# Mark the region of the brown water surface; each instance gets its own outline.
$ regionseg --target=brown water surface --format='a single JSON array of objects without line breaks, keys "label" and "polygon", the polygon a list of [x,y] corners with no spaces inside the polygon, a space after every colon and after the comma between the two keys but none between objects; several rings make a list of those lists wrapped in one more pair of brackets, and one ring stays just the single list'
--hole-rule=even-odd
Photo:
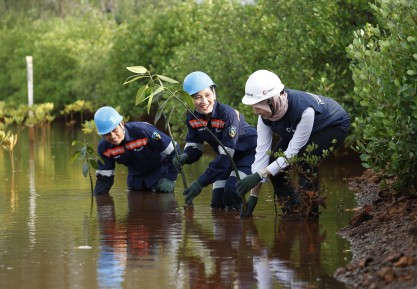
[{"label": "brown water surface", "polygon": [[[15,152],[15,172],[11,172],[10,156],[4,151],[0,151],[0,288],[24,288],[37,289],[60,288],[304,288],[347,288],[332,277],[336,269],[347,264],[351,258],[348,243],[337,235],[338,231],[348,223],[351,213],[344,210],[355,207],[354,195],[347,189],[347,178],[359,175],[362,170],[356,157],[326,160],[321,169],[321,183],[327,187],[327,209],[322,211],[319,221],[289,221],[276,217],[270,185],[265,186],[252,220],[240,220],[238,213],[213,211],[209,209],[210,187],[205,188],[200,196],[195,198],[195,211],[187,214],[183,209],[182,183],[179,177],[174,194],[127,193],[125,183],[126,169],[119,165],[116,170],[116,180],[110,196],[91,198],[89,181],[81,172],[81,159],[71,163],[70,159],[75,148],[70,145],[75,138],[93,143],[97,139],[55,124],[45,135],[36,131],[34,144],[30,143],[27,130],[21,133]],[[190,184],[206,167],[212,156],[206,154],[198,164],[185,167],[187,180]]]}]

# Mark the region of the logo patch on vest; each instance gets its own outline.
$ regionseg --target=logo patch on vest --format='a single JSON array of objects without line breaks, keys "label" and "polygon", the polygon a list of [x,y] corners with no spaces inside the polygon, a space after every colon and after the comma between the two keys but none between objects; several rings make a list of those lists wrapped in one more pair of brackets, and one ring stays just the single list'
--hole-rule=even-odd
[{"label": "logo patch on vest", "polygon": [[160,140],[161,138],[160,134],[156,131],[154,131],[152,135],[152,138],[156,140]]},{"label": "logo patch on vest", "polygon": [[235,126],[231,126],[229,129],[229,134],[231,138],[232,136],[232,138],[236,136],[236,128]]}]

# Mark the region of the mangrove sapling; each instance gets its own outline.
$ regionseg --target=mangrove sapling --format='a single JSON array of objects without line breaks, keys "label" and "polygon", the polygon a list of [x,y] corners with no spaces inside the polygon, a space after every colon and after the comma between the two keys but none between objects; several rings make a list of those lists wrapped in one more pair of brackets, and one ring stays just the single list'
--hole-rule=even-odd
[{"label": "mangrove sapling", "polygon": [[[174,91],[164,85],[164,81],[170,84],[178,84],[179,82],[171,78],[162,75],[152,74],[143,66],[136,66],[132,67],[127,67],[127,70],[134,73],[125,80],[124,85],[136,81],[144,79],[148,82],[137,90],[135,105],[139,105],[147,101],[147,112],[150,113],[152,103],[156,103],[158,106],[154,121],[156,124],[162,115],[165,117],[165,123],[169,125],[172,112],[175,107],[175,103],[178,103],[184,107],[192,116],[195,120],[199,122],[218,144],[222,147],[230,161],[235,172],[236,178],[240,180],[239,174],[236,166],[231,156],[228,151],[217,137],[208,129],[205,126],[198,118],[189,107],[193,107],[192,97],[185,91],[180,89]],[[246,201],[244,196],[242,196],[242,205],[244,210],[246,210]],[[169,114],[164,114],[165,110],[169,110]]]},{"label": "mangrove sapling", "polygon": [[9,130],[6,134],[4,131],[0,131],[1,135],[0,134],[1,142],[0,140],[1,145],[5,150],[9,152],[10,162],[11,160],[12,172],[16,171],[15,170],[14,163],[14,155],[13,151],[18,139],[18,135],[16,134],[14,134],[10,131]]},{"label": "mangrove sapling", "polygon": [[97,147],[97,135],[98,135],[94,120],[85,120],[82,124],[82,132],[85,134],[93,134],[94,146]]},{"label": "mangrove sapling", "polygon": [[[77,122],[74,118],[74,114],[79,113],[80,115],[80,123],[83,123],[84,119],[84,113],[87,111],[91,111],[93,110],[93,106],[90,101],[80,100],[76,100],[76,101],[70,104],[66,105],[65,106],[63,110],[62,109],[61,114],[63,114],[65,118],[65,122],[67,126],[72,126]],[[70,120],[68,122],[67,118],[68,114],[70,116]]]},{"label": "mangrove sapling", "polygon": [[98,165],[96,159],[104,163],[104,162],[101,157],[97,152],[93,145],[89,144],[88,142],[82,141],[73,141],[71,146],[77,146],[75,145],[81,146],[81,148],[73,153],[71,160],[72,163],[75,159],[77,159],[81,158],[83,161],[82,168],[82,172],[84,176],[85,177],[89,176],[90,182],[91,194],[94,195],[93,181],[91,173],[91,167],[92,167],[97,170]]},{"label": "mangrove sapling", "polygon": [[[326,209],[326,198],[325,193],[327,189],[325,186],[319,187],[318,183],[318,167],[328,155],[334,151],[334,147],[333,146],[328,149],[324,150],[319,154],[317,154],[318,146],[313,143],[307,146],[305,152],[300,156],[295,155],[295,156],[288,158],[282,150],[279,151],[273,154],[275,158],[282,157],[285,159],[288,164],[289,170],[285,171],[287,180],[295,189],[299,193],[302,198],[302,204],[299,204],[296,209],[291,212],[291,215],[301,216],[305,218],[310,217],[318,217],[319,214],[318,209],[319,205]],[[301,177],[313,186],[308,189],[301,187],[299,180]],[[276,198],[274,203],[276,214],[277,212],[276,205],[277,201],[281,206],[284,206],[288,200],[280,200]],[[308,169],[303,168],[303,164],[308,164]],[[336,139],[332,141],[333,145],[336,143]]]}]

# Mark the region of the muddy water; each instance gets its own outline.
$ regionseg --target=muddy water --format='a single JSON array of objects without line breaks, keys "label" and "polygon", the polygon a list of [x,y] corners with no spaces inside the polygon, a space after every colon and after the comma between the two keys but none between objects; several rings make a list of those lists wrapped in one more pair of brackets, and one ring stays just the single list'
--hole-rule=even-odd
[{"label": "muddy water", "polygon": [[[32,289],[65,288],[309,288],[347,288],[332,277],[335,270],[349,262],[351,257],[348,243],[337,235],[337,231],[348,223],[351,213],[345,210],[355,207],[354,195],[347,189],[347,177],[359,175],[362,170],[356,158],[328,159],[321,168],[321,183],[327,186],[327,209],[323,210],[319,221],[284,221],[276,216],[270,187],[266,185],[252,220],[241,220],[236,213],[224,212],[212,212],[209,207],[210,191],[207,187],[195,201],[195,212],[186,214],[183,209],[182,182],[178,180],[174,194],[127,193],[125,184],[126,170],[120,166],[116,169],[116,180],[110,196],[91,198],[89,180],[81,174],[81,161],[70,162],[70,158],[74,149],[70,143],[75,139],[95,142],[95,138],[54,125],[50,131],[43,134],[40,130],[35,133],[35,142],[31,145],[28,139],[28,131],[22,131],[15,153],[15,172],[11,172],[10,158],[6,151],[0,151],[0,288],[28,288]],[[191,183],[205,168],[211,157],[205,156],[198,164],[186,167],[187,182]]]}]

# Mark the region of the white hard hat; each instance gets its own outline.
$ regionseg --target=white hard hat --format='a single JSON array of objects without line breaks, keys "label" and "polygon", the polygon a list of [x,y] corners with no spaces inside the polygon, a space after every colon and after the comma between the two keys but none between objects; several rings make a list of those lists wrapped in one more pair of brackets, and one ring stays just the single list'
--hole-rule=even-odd
[{"label": "white hard hat", "polygon": [[247,105],[252,105],[264,100],[280,94],[284,87],[280,79],[275,73],[265,70],[258,70],[251,74],[246,83],[245,88],[245,94],[241,102]]}]

